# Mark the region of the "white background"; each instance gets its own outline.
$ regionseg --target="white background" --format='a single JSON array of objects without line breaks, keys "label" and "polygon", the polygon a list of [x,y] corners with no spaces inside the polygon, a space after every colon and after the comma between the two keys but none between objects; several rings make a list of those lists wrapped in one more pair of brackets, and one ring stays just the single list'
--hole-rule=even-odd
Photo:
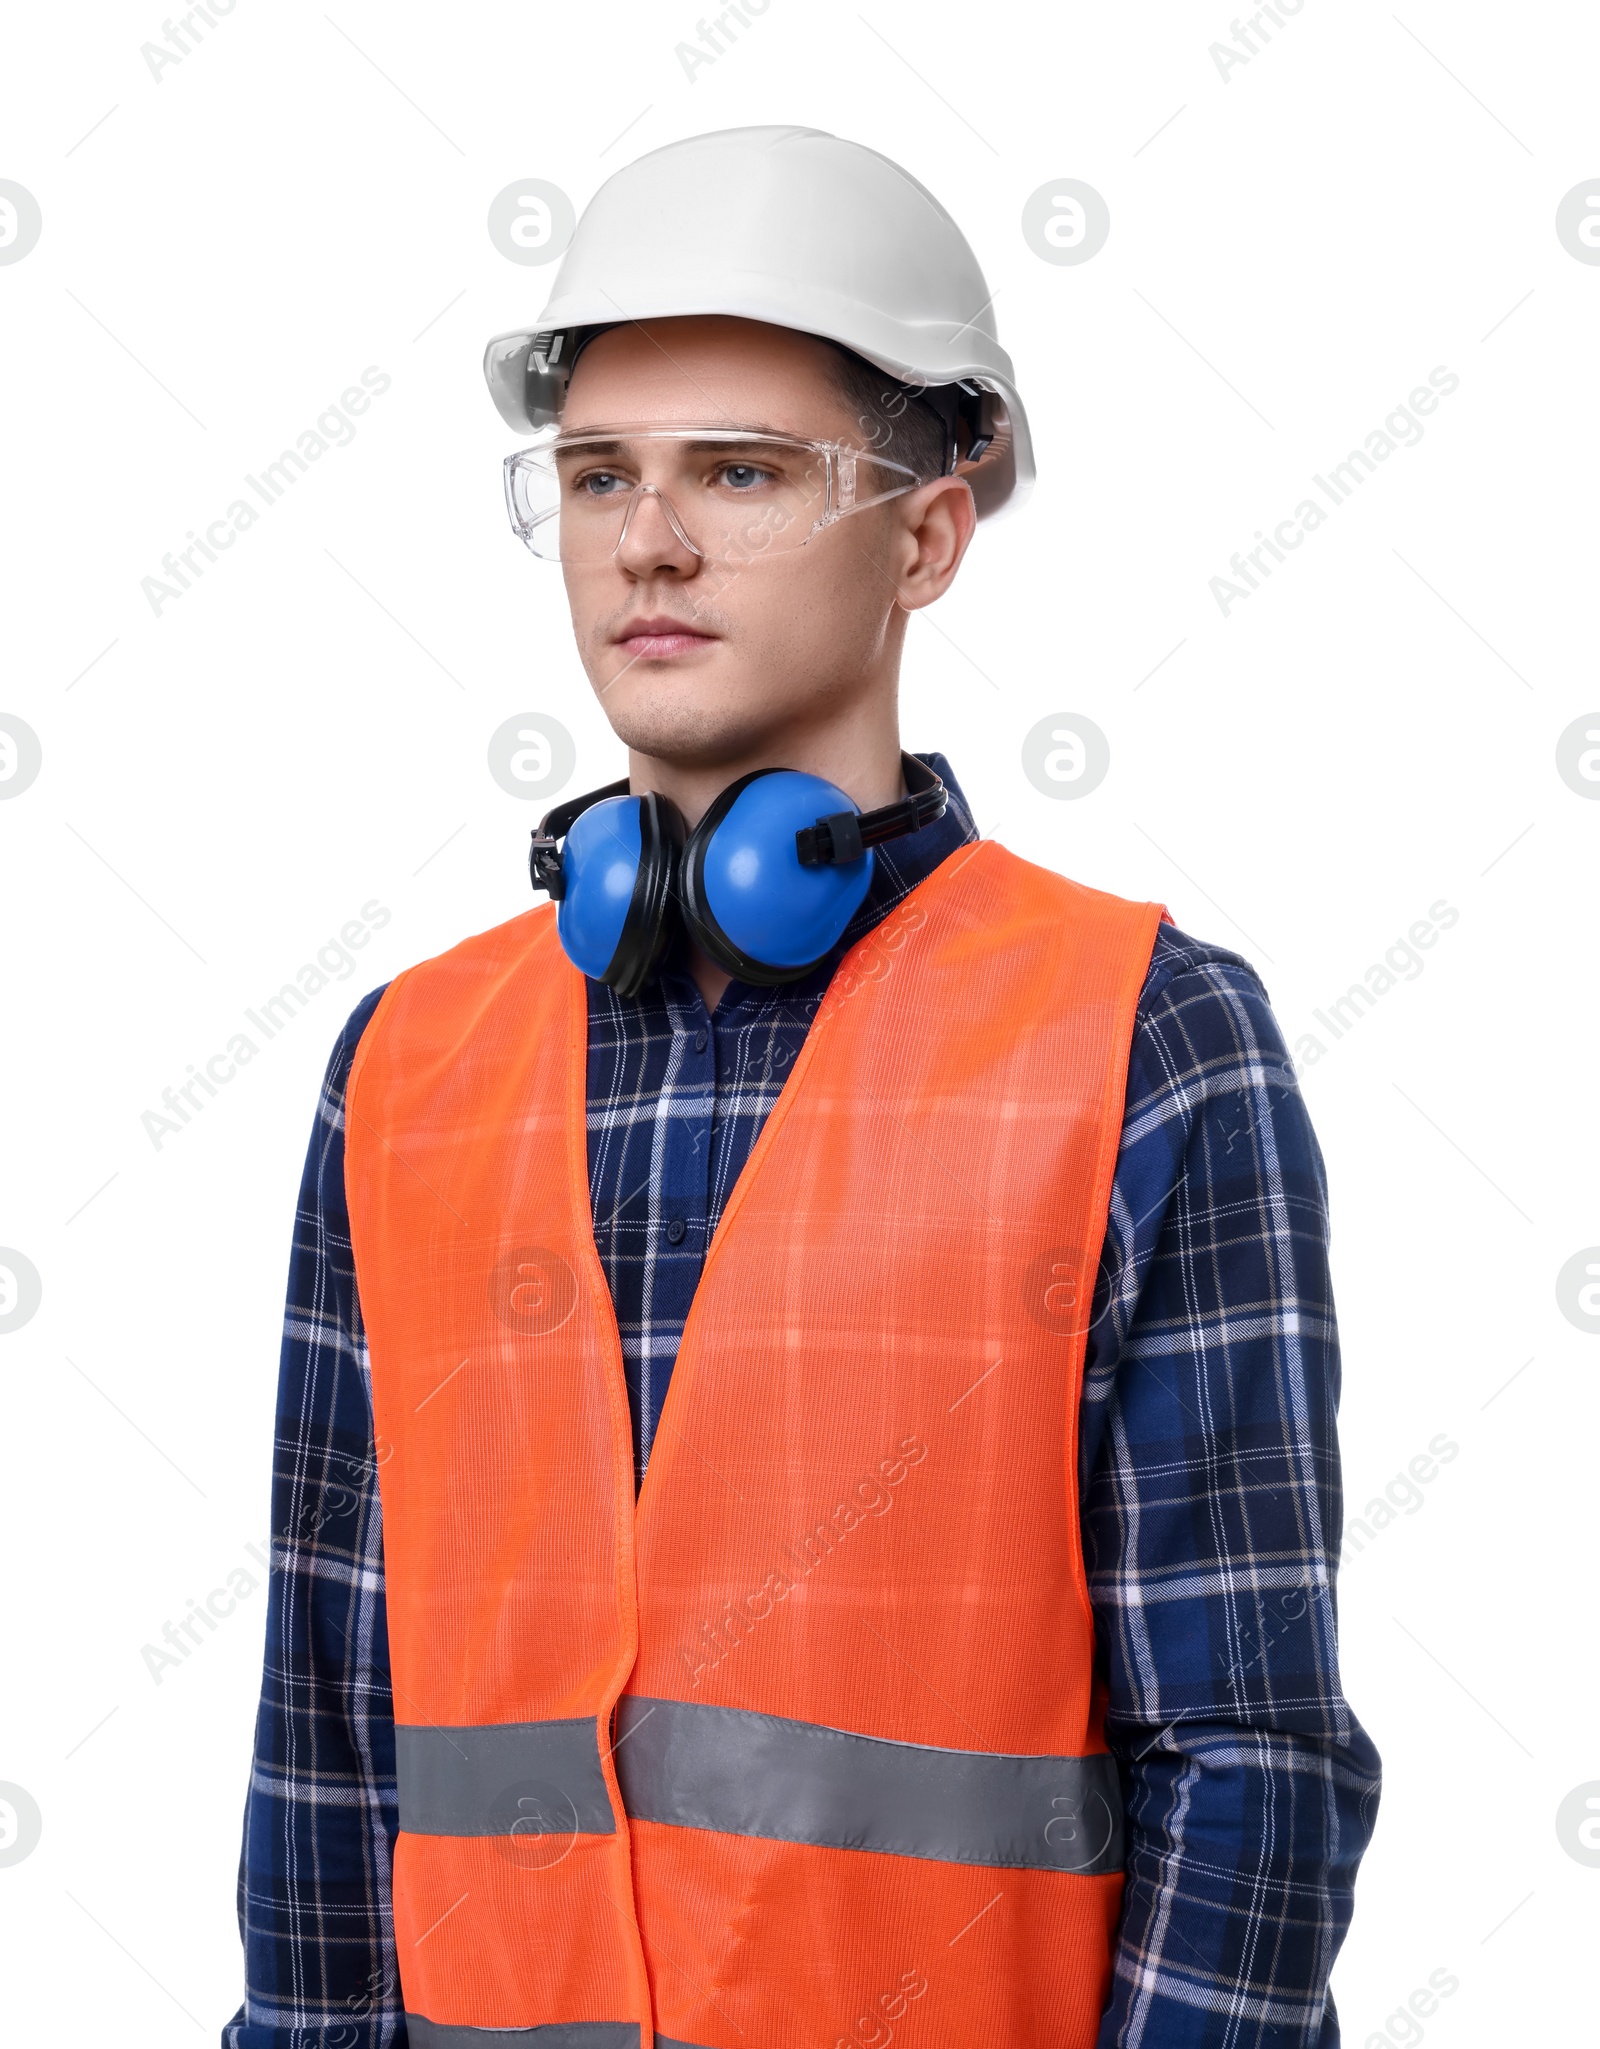
[{"label": "white background", "polygon": [[[1051,10],[779,0],[691,83],[673,47],[696,33],[687,8],[241,4],[156,84],[139,47],[162,36],[152,3],[16,10],[0,90],[0,168],[43,207],[39,246],[0,275],[6,659],[0,704],[41,736],[42,775],[1,812],[10,995],[1,1237],[43,1274],[43,1308],[0,1344],[8,1651],[0,1773],[39,1802],[41,1845],[0,1877],[10,2040],[173,2044],[213,2036],[240,1996],[233,1890],[264,1620],[260,1590],[158,1687],[140,1651],[264,1537],[279,1323],[295,1192],[324,1058],[347,1009],[398,968],[524,909],[529,806],[490,781],[487,736],[521,711],[554,714],[577,738],[576,792],[622,769],[569,642],[559,581],[511,537],[496,469],[510,446],[478,371],[485,338],[538,314],[554,272],[508,263],[484,230],[489,201],[516,178],[551,179],[580,206],[619,162],[683,134],[759,121],[811,123],[883,149],[943,197],[977,248],[1034,422],[1041,482],[1026,511],[981,532],[956,592],[910,629],[905,739],[947,751],[985,829],[1025,856],[1171,912],[1258,964],[1291,1044],[1315,1031],[1328,1049],[1303,1077],[1332,1182],[1349,1510],[1355,1515],[1441,1431],[1460,1454],[1351,1562],[1341,1584],[1346,1685],[1387,1764],[1383,1809],[1334,1983],[1347,2043],[1366,2044],[1436,1968],[1461,1980],[1423,2030],[1439,2046],[1580,2039],[1599,1878],[1557,1843],[1558,1802],[1600,1772],[1591,1544],[1600,1345],[1558,1310],[1556,1272],[1597,1239],[1593,1041],[1596,804],[1557,777],[1557,736],[1600,704],[1594,649],[1597,267],[1573,260],[1553,228],[1561,195],[1600,172],[1600,16],[1575,0],[1527,13],[1460,0],[1312,0],[1224,83],[1207,45],[1229,37],[1226,2]],[[372,898],[393,914],[358,962],[158,1151],[139,1120]],[[1441,364],[1460,388],[1259,591],[1224,617],[1207,585]],[[372,364],[393,384],[338,447],[158,617],[139,586]],[[1020,771],[1021,736],[1054,713],[1087,715],[1110,736],[1110,776],[1077,803],[1039,795]],[[1081,267],[1042,262],[1019,229],[1027,197],[1062,176],[1105,194],[1111,239]],[[1441,897],[1460,911],[1425,962],[1336,1043],[1313,1019]]]}]

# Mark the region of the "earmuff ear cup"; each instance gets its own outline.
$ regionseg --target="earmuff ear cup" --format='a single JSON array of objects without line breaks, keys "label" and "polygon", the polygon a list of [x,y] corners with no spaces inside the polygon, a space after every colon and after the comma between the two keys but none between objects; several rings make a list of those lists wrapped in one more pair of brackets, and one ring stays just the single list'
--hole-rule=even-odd
[{"label": "earmuff ear cup", "polygon": [[681,814],[670,800],[653,792],[607,799],[582,811],[567,833],[561,861],[566,885],[558,910],[558,934],[564,950],[586,976],[607,982],[626,998],[639,994],[664,949],[685,827]]},{"label": "earmuff ear cup", "polygon": [[870,847],[848,864],[803,867],[794,835],[824,815],[857,809],[849,796],[824,779],[798,771],[765,768],[742,777],[721,792],[686,839],[680,868],[679,897],[685,926],[710,957],[729,972],[758,985],[775,986],[800,978],[826,959],[866,895],[875,865]]}]

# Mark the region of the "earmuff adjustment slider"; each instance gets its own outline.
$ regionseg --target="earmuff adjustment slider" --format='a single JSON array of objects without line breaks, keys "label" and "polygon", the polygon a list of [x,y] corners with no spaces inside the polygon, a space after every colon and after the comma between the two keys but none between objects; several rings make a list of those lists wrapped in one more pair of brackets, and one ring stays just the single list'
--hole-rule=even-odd
[{"label": "earmuff adjustment slider", "polygon": [[863,851],[860,815],[852,810],[820,817],[814,825],[796,830],[797,855],[802,866],[843,865],[860,857]]},{"label": "earmuff adjustment slider", "polygon": [[547,891],[553,901],[561,901],[566,895],[566,882],[559,844],[553,836],[536,831],[531,835],[530,858],[530,880],[535,891]]},{"label": "earmuff adjustment slider", "polygon": [[797,855],[802,866],[844,865],[859,858],[867,847],[915,832],[944,814],[949,795],[937,774],[908,753],[901,754],[904,778],[911,795],[867,813],[843,812],[819,817],[812,826],[798,829],[795,835]]},{"label": "earmuff adjustment slider", "polygon": [[580,814],[592,804],[603,799],[630,794],[629,778],[625,776],[610,784],[557,807],[546,813],[530,836],[529,874],[533,890],[547,892],[553,901],[562,901],[566,894],[566,879],[560,843]]}]

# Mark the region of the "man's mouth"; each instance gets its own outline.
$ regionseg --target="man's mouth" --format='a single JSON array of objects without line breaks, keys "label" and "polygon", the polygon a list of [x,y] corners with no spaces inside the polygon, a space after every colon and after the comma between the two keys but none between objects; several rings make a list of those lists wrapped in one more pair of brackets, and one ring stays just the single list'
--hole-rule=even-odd
[{"label": "man's mouth", "polygon": [[682,656],[711,645],[717,637],[664,614],[628,621],[613,637],[614,643],[631,660],[666,659]]}]

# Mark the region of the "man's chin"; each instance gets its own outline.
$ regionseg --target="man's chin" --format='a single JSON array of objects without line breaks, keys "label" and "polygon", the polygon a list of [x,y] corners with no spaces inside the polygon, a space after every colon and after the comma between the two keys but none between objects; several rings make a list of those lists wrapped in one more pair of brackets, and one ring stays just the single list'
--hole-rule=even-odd
[{"label": "man's chin", "polygon": [[600,696],[601,705],[616,737],[633,752],[686,768],[706,769],[745,758],[761,747],[776,722],[770,715],[770,698],[765,701],[769,716],[752,716],[753,707],[764,703],[753,682],[740,691],[730,690],[722,677],[715,688],[696,688],[687,675],[671,673],[658,677],[639,677],[635,670],[618,689]]}]

